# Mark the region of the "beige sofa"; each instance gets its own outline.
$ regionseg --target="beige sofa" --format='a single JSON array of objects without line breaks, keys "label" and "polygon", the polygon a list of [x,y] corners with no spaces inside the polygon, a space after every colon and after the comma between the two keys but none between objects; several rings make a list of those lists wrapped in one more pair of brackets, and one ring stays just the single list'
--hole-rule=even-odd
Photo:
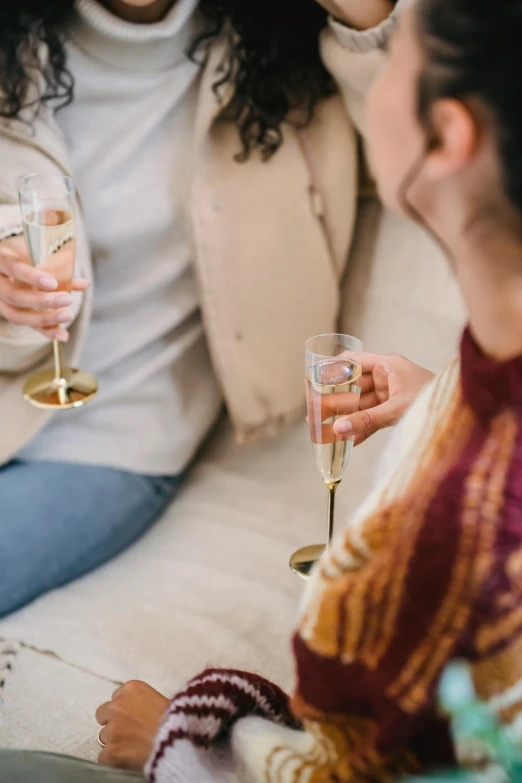
[{"label": "beige sofa", "polygon": [[[170,694],[187,678],[209,664],[255,669],[289,688],[293,674],[288,642],[296,620],[301,584],[288,568],[288,557],[297,546],[321,541],[325,533],[325,491],[316,470],[304,424],[290,431],[277,440],[243,448],[235,447],[226,420],[220,427],[175,504],[150,533],[125,554],[87,578],[47,596],[0,624],[0,639],[5,640],[3,662],[13,661],[11,670],[6,672],[0,723],[1,747],[48,749],[94,759],[97,752],[94,710],[113,690],[116,683],[132,678],[144,679]],[[448,269],[431,243],[398,218],[381,214],[374,201],[362,202],[358,243],[345,282],[343,330],[359,335],[369,351],[399,351],[436,370],[454,354],[462,321],[461,307]],[[356,451],[339,495],[338,525],[342,524],[366,491],[387,436],[384,432]]]}]

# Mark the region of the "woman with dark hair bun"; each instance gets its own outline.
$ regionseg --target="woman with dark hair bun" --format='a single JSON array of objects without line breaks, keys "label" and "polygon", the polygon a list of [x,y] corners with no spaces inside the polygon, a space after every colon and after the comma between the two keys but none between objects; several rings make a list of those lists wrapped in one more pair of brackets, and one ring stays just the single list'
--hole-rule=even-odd
[{"label": "woman with dark hair bun", "polygon": [[[225,403],[240,442],[271,433],[302,415],[302,345],[311,334],[337,331],[341,280],[352,242],[359,176],[355,123],[359,121],[369,73],[377,69],[395,19],[394,0],[303,0],[297,6],[267,0],[15,0],[0,7],[0,495],[1,502],[0,617],[117,555],[154,523],[177,492],[187,468]],[[14,185],[18,174],[68,173],[76,180],[78,196],[76,276],[71,294],[57,290],[57,280],[29,266]],[[52,338],[64,341],[67,364],[84,366],[98,378],[101,390],[92,406],[54,416],[28,406],[21,395],[24,382],[37,368],[49,364]],[[59,250],[64,257],[71,253],[70,244]]]},{"label": "woman with dark hair bun", "polygon": [[[465,301],[470,323],[462,335],[460,358],[426,388],[407,415],[380,482],[322,558],[308,586],[293,646],[297,685],[292,699],[258,675],[228,670],[207,670],[170,701],[142,683],[128,683],[98,710],[102,763],[145,774],[150,783],[384,783],[458,762],[471,773],[469,780],[513,780],[511,764],[522,749],[522,84],[522,0],[418,0],[405,14],[391,48],[390,60],[373,90],[367,119],[372,157],[381,196],[388,206],[420,223],[444,247]],[[488,706],[463,714],[454,738],[435,698],[441,674],[451,659],[467,660],[478,698]],[[95,781],[110,781],[114,773],[85,768]],[[446,702],[462,703],[463,690],[446,696]],[[58,762],[46,757],[42,769],[60,769]],[[505,741],[498,741],[497,723],[503,725]],[[12,770],[21,760],[7,755]],[[70,780],[79,772],[71,762]],[[30,779],[14,776],[13,783]]]}]

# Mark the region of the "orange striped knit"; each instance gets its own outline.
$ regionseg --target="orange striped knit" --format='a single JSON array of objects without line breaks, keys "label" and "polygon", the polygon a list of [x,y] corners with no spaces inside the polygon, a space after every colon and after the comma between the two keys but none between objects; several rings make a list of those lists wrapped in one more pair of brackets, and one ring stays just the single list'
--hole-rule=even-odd
[{"label": "orange striped knit", "polygon": [[[485,358],[467,331],[462,341],[460,366],[450,367],[415,405],[404,423],[403,444],[397,451],[397,461],[324,558],[309,585],[301,622],[293,644],[298,684],[291,704],[294,717],[302,723],[297,729],[283,708],[276,719],[255,705],[258,718],[248,718],[249,710],[236,704],[211,740],[201,742],[196,733],[184,736],[185,741],[199,746],[206,769],[212,768],[217,736],[231,757],[227,773],[218,771],[211,779],[250,783],[383,783],[407,772],[427,769],[455,759],[445,720],[436,712],[435,691],[442,669],[451,658],[461,657],[471,661],[479,697],[488,700],[503,722],[511,724],[513,738],[522,741],[522,356],[502,365]],[[163,747],[166,764],[156,763],[150,779],[171,783],[181,781],[170,764],[174,758],[181,762],[183,750],[175,742]],[[480,748],[456,748],[461,763],[484,762]],[[199,715],[212,716],[211,707]]]}]

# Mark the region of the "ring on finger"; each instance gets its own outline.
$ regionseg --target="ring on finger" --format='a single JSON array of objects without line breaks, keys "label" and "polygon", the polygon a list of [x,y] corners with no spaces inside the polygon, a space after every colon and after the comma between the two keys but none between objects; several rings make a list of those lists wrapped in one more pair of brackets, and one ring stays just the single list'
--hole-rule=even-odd
[{"label": "ring on finger", "polygon": [[106,744],[102,741],[101,736],[101,734],[102,730],[106,727],[102,726],[99,730],[97,736],[97,740],[99,745],[102,749],[106,748]]}]

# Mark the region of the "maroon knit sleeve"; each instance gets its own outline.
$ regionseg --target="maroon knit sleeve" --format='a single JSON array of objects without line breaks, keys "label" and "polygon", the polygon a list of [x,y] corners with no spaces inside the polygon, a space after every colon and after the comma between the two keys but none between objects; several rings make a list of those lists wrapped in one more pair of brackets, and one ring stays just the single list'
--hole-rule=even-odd
[{"label": "maroon knit sleeve", "polygon": [[234,724],[243,717],[257,715],[268,719],[275,723],[295,728],[299,725],[290,710],[288,697],[278,686],[255,674],[233,670],[209,669],[189,682],[185,689],[176,695],[169,708],[154,755],[149,762],[148,771],[150,781],[155,781],[155,773],[166,751],[179,740],[188,740],[197,747],[210,748],[213,744],[226,740]]}]

